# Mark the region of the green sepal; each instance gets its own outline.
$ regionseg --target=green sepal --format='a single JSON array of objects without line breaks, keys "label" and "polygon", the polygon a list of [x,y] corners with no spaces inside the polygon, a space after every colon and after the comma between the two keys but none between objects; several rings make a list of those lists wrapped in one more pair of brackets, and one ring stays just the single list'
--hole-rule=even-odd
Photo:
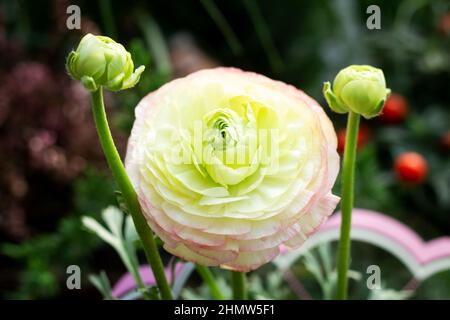
[{"label": "green sepal", "polygon": [[97,91],[99,87],[98,86],[93,78],[89,76],[82,76],[80,80],[83,85],[87,90],[92,92]]},{"label": "green sepal", "polygon": [[328,104],[333,111],[337,113],[344,114],[348,112],[349,110],[343,105],[338,101],[337,97],[336,97],[331,89],[331,85],[330,82],[324,82],[323,90],[323,94]]}]

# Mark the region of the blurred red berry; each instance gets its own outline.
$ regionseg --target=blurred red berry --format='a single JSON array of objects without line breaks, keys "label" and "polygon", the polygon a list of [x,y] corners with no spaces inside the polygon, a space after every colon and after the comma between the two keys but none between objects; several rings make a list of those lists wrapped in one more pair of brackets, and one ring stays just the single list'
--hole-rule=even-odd
[{"label": "blurred red berry", "polygon": [[444,14],[440,20],[438,27],[439,31],[441,32],[445,35],[450,35],[450,11],[445,14]]},{"label": "blurred red berry", "polygon": [[449,129],[442,137],[441,142],[443,149],[449,151],[450,149],[450,130]]},{"label": "blurred red berry", "polygon": [[404,120],[408,112],[408,107],[406,99],[402,95],[394,93],[390,95],[386,101],[381,114],[380,117],[381,120],[387,123],[398,123]]},{"label": "blurred red berry", "polygon": [[[370,136],[370,131],[368,127],[364,125],[361,125],[358,132],[357,144],[357,148],[358,150],[364,146],[369,140]],[[337,134],[338,143],[337,150],[340,154],[343,154],[345,145],[346,133],[346,129],[340,129]]]},{"label": "blurred red berry", "polygon": [[428,168],[427,162],[423,156],[418,153],[414,152],[405,152],[398,156],[395,162],[395,171],[398,178],[401,181],[412,184],[417,184],[422,183],[425,179],[427,174]]},{"label": "blurred red berry", "polygon": [[339,153],[343,153],[344,148],[345,144],[345,140],[346,136],[345,134],[346,130],[344,129],[340,129],[337,134],[337,142],[338,142],[337,146],[337,150]]}]

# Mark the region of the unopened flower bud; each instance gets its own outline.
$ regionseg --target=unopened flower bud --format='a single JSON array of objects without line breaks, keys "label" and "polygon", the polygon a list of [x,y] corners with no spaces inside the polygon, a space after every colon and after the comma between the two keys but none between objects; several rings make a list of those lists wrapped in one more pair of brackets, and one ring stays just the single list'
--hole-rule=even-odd
[{"label": "unopened flower bud", "polygon": [[385,77],[382,70],[368,65],[352,65],[340,71],[334,80],[332,89],[329,82],[324,83],[323,93],[331,109],[338,113],[346,113],[350,111],[361,115],[366,118],[371,118],[377,116],[381,111],[385,101],[391,90],[386,87]]},{"label": "unopened flower bud", "polygon": [[134,65],[130,53],[120,44],[108,37],[102,36],[95,36],[91,34],[87,34],[80,42],[76,51],[72,51],[67,58],[66,66],[69,73],[74,79],[81,81],[85,88],[91,91],[96,91],[100,86],[104,86],[107,90],[117,91],[133,87],[138,81],[145,67],[141,66],[134,71]]}]

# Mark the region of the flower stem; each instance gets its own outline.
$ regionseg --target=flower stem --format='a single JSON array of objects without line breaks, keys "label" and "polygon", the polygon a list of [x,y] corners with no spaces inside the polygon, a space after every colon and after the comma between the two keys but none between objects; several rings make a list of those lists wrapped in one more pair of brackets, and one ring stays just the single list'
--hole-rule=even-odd
[{"label": "flower stem", "polygon": [[232,280],[233,296],[233,300],[245,300],[247,299],[246,276],[245,272],[238,272],[232,271]]},{"label": "flower stem", "polygon": [[346,133],[345,147],[344,151],[343,170],[342,182],[341,223],[340,237],[338,249],[338,255],[337,262],[338,274],[336,298],[340,300],[344,300],[347,299],[347,287],[348,279],[347,274],[349,265],[350,249],[350,239],[351,221],[354,193],[354,178],[358,131],[360,119],[360,115],[349,111]]},{"label": "flower stem", "polygon": [[225,300],[225,298],[219,288],[216,282],[212,273],[209,268],[200,265],[196,265],[196,269],[197,271],[208,286],[212,297],[216,300]]},{"label": "flower stem", "polygon": [[242,46],[233,30],[230,25],[216,5],[214,1],[210,0],[201,0],[201,2],[208,13],[219,28],[228,44],[235,55],[240,55],[242,52]]},{"label": "flower stem", "polygon": [[103,100],[103,92],[101,86],[98,90],[91,93],[91,97],[93,114],[99,138],[109,166],[120,189],[128,207],[138,234],[142,242],[147,259],[153,271],[162,299],[172,300],[172,293],[168,284],[163,265],[154,237],[153,233],[150,229],[141,211],[135,191],[125,171],[124,167],[114,143],[109,127],[105,111]]},{"label": "flower stem", "polygon": [[98,2],[101,16],[103,24],[104,30],[107,36],[113,38],[113,39],[117,39],[117,34],[115,25],[114,20],[113,10],[111,0],[99,0]]}]

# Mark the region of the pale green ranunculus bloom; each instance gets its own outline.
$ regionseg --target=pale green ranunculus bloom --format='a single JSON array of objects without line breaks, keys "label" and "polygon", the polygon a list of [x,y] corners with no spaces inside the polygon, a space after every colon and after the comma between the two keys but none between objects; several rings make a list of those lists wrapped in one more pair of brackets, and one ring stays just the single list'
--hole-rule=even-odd
[{"label": "pale green ranunculus bloom", "polygon": [[361,115],[367,118],[371,118],[377,116],[382,110],[385,101],[390,92],[386,85],[384,75],[382,70],[368,65],[353,65],[341,70],[337,75],[334,80],[332,89],[329,82],[324,83],[323,93],[331,109],[338,113],[346,113],[351,111]]},{"label": "pale green ranunculus bloom", "polygon": [[86,34],[81,40],[76,50],[71,52],[67,58],[66,67],[70,75],[75,79],[81,81],[85,88],[91,91],[95,91],[101,86],[112,91],[117,91],[133,87],[138,81],[145,67],[141,66],[134,71],[134,65],[130,53],[120,44],[108,37],[102,36],[97,36],[90,34]]},{"label": "pale green ranunculus bloom", "polygon": [[283,246],[298,247],[333,211],[340,199],[330,193],[340,166],[336,149],[336,135],[331,123],[318,103],[295,88],[259,75],[231,68],[218,68],[200,71],[169,83],[144,98],[136,108],[136,118],[129,141],[126,159],[126,169],[135,188],[144,214],[150,226],[163,241],[165,249],[176,256],[203,265],[217,266],[242,271],[252,270],[273,259]]}]

